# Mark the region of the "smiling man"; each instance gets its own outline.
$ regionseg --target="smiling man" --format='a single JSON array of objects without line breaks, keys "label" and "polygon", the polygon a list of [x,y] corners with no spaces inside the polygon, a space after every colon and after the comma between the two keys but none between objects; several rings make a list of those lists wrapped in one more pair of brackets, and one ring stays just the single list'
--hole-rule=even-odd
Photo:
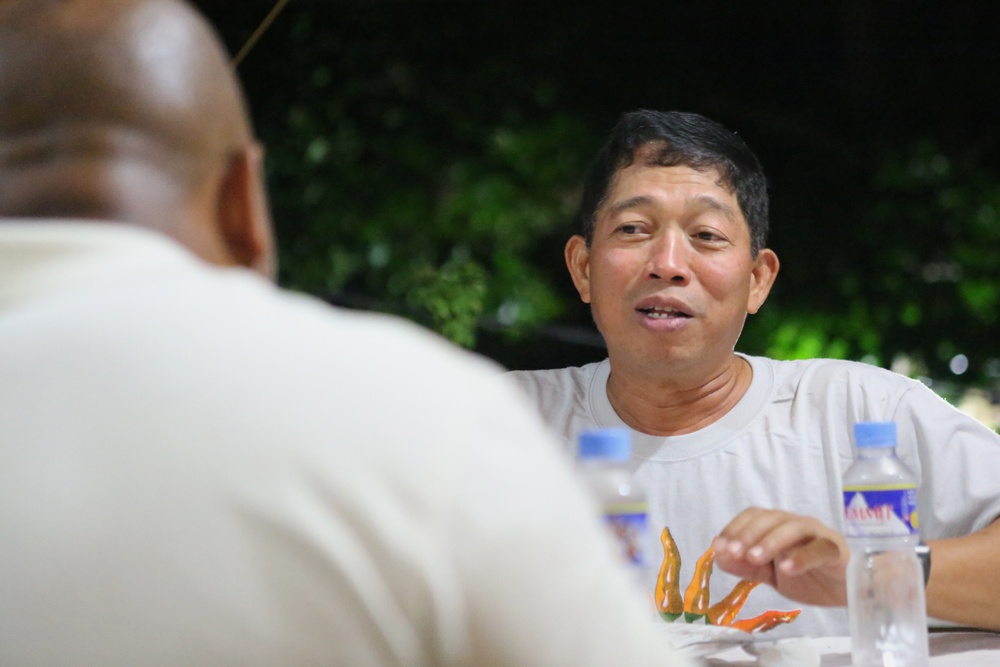
[{"label": "smiling man", "polygon": [[[615,371],[608,380],[607,393],[612,405],[628,424],[649,434],[678,435],[708,424],[727,411],[749,385],[751,374],[748,362],[732,353],[747,312],[756,312],[766,298],[779,267],[773,250],[751,248],[750,231],[734,193],[721,182],[717,169],[700,170],[681,164],[652,168],[647,165],[673,161],[660,156],[663,146],[647,145],[638,149],[635,162],[617,172],[612,188],[584,236],[572,236],[566,247],[567,265],[583,301],[591,304],[594,318],[612,353]],[[666,404],[655,399],[667,392],[683,398]]]},{"label": "smiling man", "polygon": [[1000,590],[1000,570],[991,554],[1000,548],[1000,480],[992,472],[1000,462],[1000,437],[946,403],[918,382],[866,364],[833,360],[781,362],[734,351],[746,319],[762,307],[779,271],[778,257],[767,247],[768,203],[765,178],[759,161],[736,134],[697,114],[641,111],[624,115],[596,159],[586,183],[578,216],[580,232],[568,241],[564,257],[574,283],[607,344],[608,360],[583,367],[510,373],[537,404],[548,423],[573,447],[580,432],[622,425],[633,431],[633,471],[650,495],[650,589],[661,557],[676,542],[681,559],[681,588],[694,577],[696,560],[712,546],[716,568],[710,583],[710,601],[718,602],[743,579],[769,584],[752,591],[739,618],[804,607],[800,616],[776,634],[847,635],[845,572],[848,551],[843,532],[842,474],[852,460],[852,424],[861,421],[896,421],[899,427],[901,457],[919,475],[920,530],[935,556],[926,594],[931,616],[975,626],[1000,628],[1000,602],[987,591]]}]

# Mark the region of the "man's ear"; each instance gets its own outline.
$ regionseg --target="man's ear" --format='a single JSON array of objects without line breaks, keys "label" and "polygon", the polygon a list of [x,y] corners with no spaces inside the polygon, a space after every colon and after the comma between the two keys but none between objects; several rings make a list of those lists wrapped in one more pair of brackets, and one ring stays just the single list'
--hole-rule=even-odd
[{"label": "man's ear", "polygon": [[766,300],[777,276],[780,267],[780,263],[776,254],[772,250],[765,248],[758,253],[751,272],[751,280],[747,308],[748,313],[752,315],[757,313]]},{"label": "man's ear", "polygon": [[231,155],[220,185],[217,206],[217,218],[223,240],[230,254],[238,264],[256,270],[272,280],[276,273],[274,243],[263,175],[263,149],[253,142]]},{"label": "man's ear", "polygon": [[580,235],[574,235],[567,241],[564,252],[566,264],[574,284],[584,304],[591,302],[589,270],[589,249],[584,238]]}]

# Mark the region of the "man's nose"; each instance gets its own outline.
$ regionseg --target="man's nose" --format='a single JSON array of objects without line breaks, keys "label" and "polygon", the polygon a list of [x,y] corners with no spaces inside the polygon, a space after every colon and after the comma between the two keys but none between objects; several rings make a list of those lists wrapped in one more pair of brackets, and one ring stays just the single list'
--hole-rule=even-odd
[{"label": "man's nose", "polygon": [[684,236],[678,233],[667,232],[653,242],[650,247],[650,254],[647,267],[647,276],[652,279],[661,280],[684,284],[690,280],[690,248]]}]

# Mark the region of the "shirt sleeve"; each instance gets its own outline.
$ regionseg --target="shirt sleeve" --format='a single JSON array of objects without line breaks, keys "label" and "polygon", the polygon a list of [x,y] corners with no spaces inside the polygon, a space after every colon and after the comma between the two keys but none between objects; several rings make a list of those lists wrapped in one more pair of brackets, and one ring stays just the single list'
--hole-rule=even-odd
[{"label": "shirt sleeve", "polygon": [[899,451],[904,460],[914,463],[920,484],[918,492],[919,529],[924,540],[959,536],[984,528],[1000,516],[1000,476],[996,472],[1000,466],[1000,436],[980,422],[960,411],[922,384],[917,384],[902,397],[894,417],[899,429]]}]

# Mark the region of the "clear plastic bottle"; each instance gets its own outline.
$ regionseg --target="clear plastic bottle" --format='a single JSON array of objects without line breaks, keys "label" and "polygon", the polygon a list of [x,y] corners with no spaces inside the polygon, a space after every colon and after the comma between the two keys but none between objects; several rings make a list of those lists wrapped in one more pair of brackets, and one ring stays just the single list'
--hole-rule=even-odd
[{"label": "clear plastic bottle", "polygon": [[914,549],[919,542],[915,476],[896,456],[896,424],[892,422],[863,422],[855,425],[856,459],[844,474],[845,532],[851,552],[847,573],[847,589],[853,665],[857,667],[925,667],[928,663],[927,621],[923,569]]},{"label": "clear plastic bottle", "polygon": [[636,583],[641,584],[647,575],[648,524],[647,511],[648,505],[645,490],[636,485],[626,464],[631,454],[631,434],[626,428],[610,428],[584,432],[579,438],[577,468],[600,505],[604,517],[621,548],[622,556],[634,572]]}]

